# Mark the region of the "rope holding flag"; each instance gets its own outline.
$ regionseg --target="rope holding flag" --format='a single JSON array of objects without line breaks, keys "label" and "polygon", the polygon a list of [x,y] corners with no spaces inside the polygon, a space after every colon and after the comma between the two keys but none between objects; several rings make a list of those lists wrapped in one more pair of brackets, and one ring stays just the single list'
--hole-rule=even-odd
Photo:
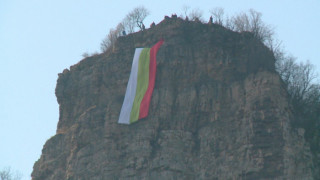
[{"label": "rope holding flag", "polygon": [[154,87],[155,83],[156,71],[156,56],[159,49],[164,42],[165,41],[161,40],[152,47],[150,48],[136,48],[134,56],[130,75],[123,104],[121,110],[118,123],[125,124],[130,124],[148,116],[150,102]]}]

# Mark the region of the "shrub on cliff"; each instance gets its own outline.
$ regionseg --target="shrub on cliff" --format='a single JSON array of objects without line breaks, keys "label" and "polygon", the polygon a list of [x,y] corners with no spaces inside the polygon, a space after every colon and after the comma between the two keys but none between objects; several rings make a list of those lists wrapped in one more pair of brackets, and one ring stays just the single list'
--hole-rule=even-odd
[{"label": "shrub on cliff", "polygon": [[135,29],[138,28],[141,30],[145,29],[144,28],[143,20],[150,14],[149,10],[143,7],[144,6],[139,6],[128,13],[124,19],[119,23],[115,29],[110,29],[109,34],[105,37],[101,43],[101,48],[102,52],[106,52],[108,49],[113,48],[116,41],[119,36],[124,35],[127,33],[131,33],[135,32]]}]

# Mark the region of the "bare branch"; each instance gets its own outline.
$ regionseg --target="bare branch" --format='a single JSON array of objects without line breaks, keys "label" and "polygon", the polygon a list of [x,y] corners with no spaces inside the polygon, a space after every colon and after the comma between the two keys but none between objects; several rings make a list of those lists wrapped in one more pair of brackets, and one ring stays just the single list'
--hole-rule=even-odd
[{"label": "bare branch", "polygon": [[223,25],[224,13],[224,9],[222,8],[217,7],[212,9],[211,8],[210,12],[213,17],[214,21],[214,23],[221,25]]},{"label": "bare branch", "polygon": [[119,31],[118,33],[117,29],[110,29],[109,33],[101,43],[101,48],[102,52],[106,52],[108,49],[112,47],[113,48],[117,39],[119,36]]},{"label": "bare branch", "polygon": [[186,18],[188,16],[190,8],[190,6],[185,5],[182,7],[183,15],[180,16],[184,17],[183,16]]},{"label": "bare branch", "polygon": [[193,9],[189,14],[189,19],[193,21],[194,21],[198,20],[202,22],[203,20],[203,11],[197,8],[195,9]]},{"label": "bare branch", "polygon": [[132,31],[133,32],[135,27],[139,27],[141,31],[142,29],[143,31],[143,22],[146,17],[150,14],[149,10],[142,6],[136,8],[128,14],[124,20],[125,23],[130,32]]},{"label": "bare branch", "polygon": [[7,167],[2,170],[0,170],[0,180],[20,180],[22,178],[22,174],[19,172],[18,171],[14,172],[12,171],[10,167]]},{"label": "bare branch", "polygon": [[259,12],[255,11],[251,9],[250,8],[249,13],[241,13],[237,15],[232,17],[227,23],[227,27],[232,30],[240,32],[249,31],[247,32],[252,32],[255,37],[265,43],[273,38],[274,33],[273,28],[266,24],[262,21],[262,14]]}]

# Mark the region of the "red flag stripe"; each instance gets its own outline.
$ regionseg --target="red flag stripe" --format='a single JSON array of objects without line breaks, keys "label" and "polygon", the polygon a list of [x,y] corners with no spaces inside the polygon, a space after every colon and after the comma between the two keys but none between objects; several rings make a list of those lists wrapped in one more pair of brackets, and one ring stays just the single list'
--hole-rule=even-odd
[{"label": "red flag stripe", "polygon": [[151,99],[151,95],[152,95],[155,83],[156,71],[156,56],[159,49],[163,43],[165,41],[161,40],[151,48],[150,52],[149,77],[149,81],[148,88],[142,101],[141,102],[140,106],[139,119],[146,117],[148,115],[149,107]]}]

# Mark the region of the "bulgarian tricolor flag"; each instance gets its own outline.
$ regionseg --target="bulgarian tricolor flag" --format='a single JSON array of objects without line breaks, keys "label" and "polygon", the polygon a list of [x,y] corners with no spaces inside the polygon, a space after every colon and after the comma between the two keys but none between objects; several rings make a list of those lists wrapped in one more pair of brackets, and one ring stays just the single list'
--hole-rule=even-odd
[{"label": "bulgarian tricolor flag", "polygon": [[124,101],[122,106],[118,123],[126,124],[130,124],[134,122],[138,121],[138,119],[145,118],[148,114],[151,97],[154,88],[156,73],[156,55],[158,50],[164,41],[161,40],[151,48],[136,48],[133,60],[130,77],[128,82],[125,96]]}]

